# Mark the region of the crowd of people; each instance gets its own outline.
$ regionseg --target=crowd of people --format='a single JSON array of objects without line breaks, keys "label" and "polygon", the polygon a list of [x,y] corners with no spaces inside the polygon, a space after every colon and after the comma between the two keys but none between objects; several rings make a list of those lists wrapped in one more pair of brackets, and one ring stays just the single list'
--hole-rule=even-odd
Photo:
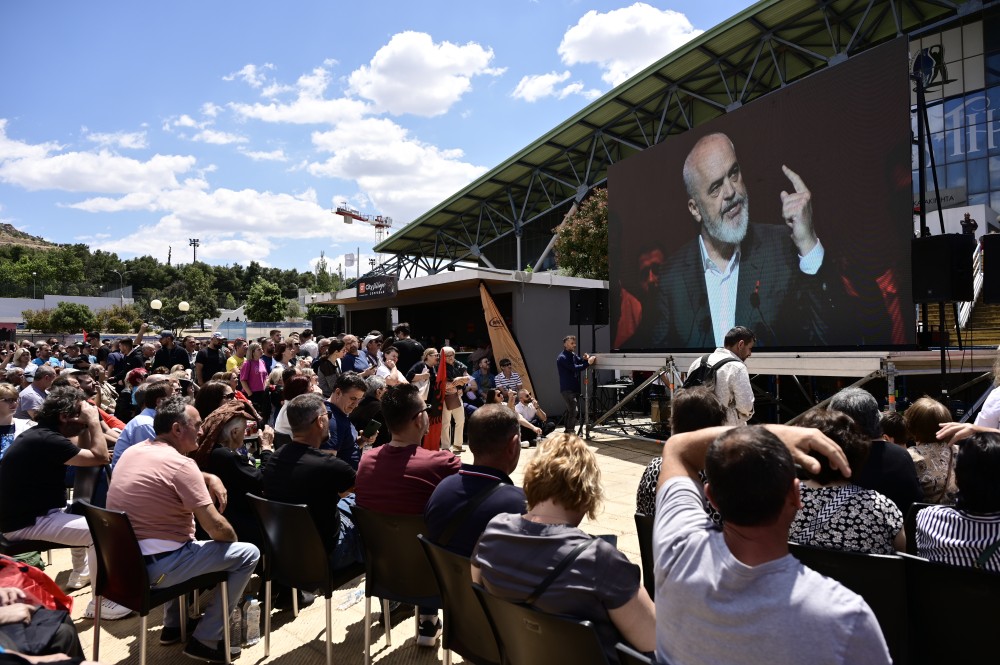
[{"label": "crowd of people", "polygon": [[[861,553],[904,551],[903,517],[917,501],[936,504],[917,513],[916,550],[930,560],[1000,571],[995,543],[1000,541],[1000,428],[952,423],[949,410],[929,398],[918,400],[900,417],[882,413],[873,395],[859,388],[846,389],[792,426],[745,424],[752,407],[736,407],[735,390],[746,371],[742,361],[674,394],[670,416],[671,438],[645,470],[637,490],[637,511],[654,517],[655,605],[640,582],[640,570],[608,540],[589,536],[579,525],[598,511],[604,495],[598,457],[574,431],[580,373],[598,359],[576,355],[576,338],[567,336],[556,362],[568,410],[560,433],[505,358],[496,365],[486,352],[463,366],[452,347],[424,348],[402,323],[390,339],[377,332],[314,340],[312,332],[229,342],[216,333],[201,346],[162,332],[158,344],[143,341],[144,331],[113,346],[93,339],[71,352],[53,341],[6,350],[4,382],[0,382],[0,531],[8,540],[44,540],[73,546],[69,589],[85,587],[96,566],[92,538],[84,518],[65,505],[74,470],[106,466],[92,497],[78,497],[129,515],[151,578],[164,587],[212,570],[228,573],[230,607],[244,599],[264,543],[246,494],[307,505],[323,539],[332,570],[361,562],[365,555],[353,516],[356,505],[377,513],[424,515],[429,540],[470,559],[470,577],[498,597],[593,621],[610,661],[617,661],[613,645],[621,641],[670,663],[798,662],[805,648],[817,662],[890,662],[886,643],[871,609],[852,591],[807,569],[789,554],[789,542]],[[212,596],[190,631],[184,654],[202,662],[224,662],[222,600]],[[26,649],[3,630],[4,622],[22,621],[23,595],[0,588],[0,647]],[[439,607],[421,606],[418,612],[418,646],[435,646],[442,628]],[[750,331],[734,329],[715,359],[746,360],[755,341]],[[177,602],[165,607],[160,643],[179,643],[182,619]],[[79,643],[63,629],[41,648],[80,657]],[[537,446],[524,468],[523,488],[510,480],[524,449]],[[102,619],[123,619],[131,610],[103,600]],[[467,445],[474,460],[465,464],[457,454]],[[441,434],[429,434],[434,416],[441,418]]]}]

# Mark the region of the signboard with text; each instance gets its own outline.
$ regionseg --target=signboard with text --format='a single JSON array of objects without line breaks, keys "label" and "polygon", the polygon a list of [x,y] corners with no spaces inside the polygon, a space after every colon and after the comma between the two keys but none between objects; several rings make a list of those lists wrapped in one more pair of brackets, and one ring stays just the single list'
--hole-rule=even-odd
[{"label": "signboard with text", "polygon": [[360,279],[356,284],[357,295],[356,296],[359,301],[394,297],[397,293],[397,276],[393,275],[380,275]]}]

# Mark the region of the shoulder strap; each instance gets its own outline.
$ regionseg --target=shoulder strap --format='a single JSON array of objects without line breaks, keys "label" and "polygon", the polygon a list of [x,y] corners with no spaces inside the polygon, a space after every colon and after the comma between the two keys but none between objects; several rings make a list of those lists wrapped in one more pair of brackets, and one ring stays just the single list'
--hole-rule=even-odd
[{"label": "shoulder strap", "polygon": [[550,573],[535,590],[531,595],[522,602],[527,605],[532,605],[537,599],[566,568],[586,549],[599,539],[591,537],[581,543],[568,554]]},{"label": "shoulder strap", "polygon": [[483,503],[491,496],[507,484],[501,481],[481,491],[464,505],[451,519],[437,540],[437,544],[443,547],[447,546],[462,523]]},{"label": "shoulder strap", "polygon": [[716,374],[719,368],[728,363],[738,361],[737,358],[728,357],[720,360],[709,368],[711,374],[714,375]]},{"label": "shoulder strap", "polygon": [[1000,539],[998,539],[985,548],[981,554],[977,558],[974,564],[974,568],[979,569],[985,569],[987,564],[1000,548]]}]

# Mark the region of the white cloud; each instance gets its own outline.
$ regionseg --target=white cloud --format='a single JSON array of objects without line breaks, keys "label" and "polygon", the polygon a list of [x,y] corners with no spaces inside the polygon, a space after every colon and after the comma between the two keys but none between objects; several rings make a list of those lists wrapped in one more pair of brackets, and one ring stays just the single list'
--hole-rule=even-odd
[{"label": "white cloud", "polygon": [[126,149],[141,149],[147,147],[146,131],[134,132],[126,132],[120,131],[112,133],[105,133],[87,132],[85,135],[88,141],[95,143],[103,147],[114,147]]},{"label": "white cloud", "polygon": [[253,151],[240,147],[239,151],[254,161],[273,161],[284,162],[288,161],[288,157],[284,153],[283,149],[278,149],[270,151]]},{"label": "white cloud", "polygon": [[0,117],[0,165],[9,160],[30,159],[40,159],[55,151],[61,150],[63,146],[54,142],[48,142],[34,145],[11,139],[7,137],[6,132],[7,119]]},{"label": "white cloud", "polygon": [[195,121],[195,120],[186,114],[185,113],[172,122],[172,126],[178,127],[195,128],[203,126]]},{"label": "white cloud", "polygon": [[505,70],[488,67],[494,56],[492,49],[485,48],[474,42],[458,45],[447,42],[434,43],[429,34],[419,32],[407,31],[394,35],[387,44],[378,50],[369,63],[352,72],[348,79],[351,91],[375,103],[379,109],[397,115],[408,113],[428,117],[445,113],[470,89],[472,77],[479,75],[499,76]]},{"label": "white cloud", "polygon": [[704,31],[695,29],[685,15],[671,10],[660,10],[640,1],[630,6],[602,13],[593,10],[589,11],[565,33],[558,50],[563,62],[569,66],[582,63],[595,63],[603,69],[602,79],[612,85],[617,85]]},{"label": "white cloud", "polygon": [[355,181],[377,210],[395,218],[397,227],[408,222],[482,174],[487,169],[462,161],[463,151],[455,149],[448,150],[411,138],[406,129],[386,118],[368,118],[362,120],[342,123],[329,132],[313,132],[312,139],[317,151],[333,153],[328,160],[309,164],[308,171],[315,176],[350,179]]},{"label": "white cloud", "polygon": [[253,64],[248,64],[238,71],[222,77],[224,81],[230,81],[238,79],[243,81],[253,88],[258,89],[264,85],[267,79],[264,70],[274,70],[274,65],[270,63],[266,63],[260,67]]},{"label": "white cloud", "polygon": [[599,90],[587,89],[579,80],[560,87],[560,84],[568,80],[572,74],[569,70],[559,73],[553,71],[546,74],[524,76],[518,83],[511,95],[515,98],[524,100],[530,103],[546,97],[555,97],[563,99],[571,95],[580,95],[588,99],[593,99],[601,94]]},{"label": "white cloud", "polygon": [[236,143],[247,143],[248,139],[239,135],[231,133],[210,129],[205,129],[191,137],[193,141],[202,142],[217,145],[226,145]]},{"label": "white cloud", "polygon": [[217,105],[212,102],[207,102],[202,105],[201,111],[203,115],[210,117],[215,118],[222,109],[221,107]]},{"label": "white cloud", "polygon": [[230,108],[243,119],[254,119],[266,122],[300,124],[335,124],[342,121],[360,118],[372,109],[364,102],[348,98],[325,99],[324,95],[331,81],[330,71],[322,67],[317,67],[311,72],[300,77],[294,88],[297,93],[296,100],[286,103],[272,102],[265,104],[230,103]]}]

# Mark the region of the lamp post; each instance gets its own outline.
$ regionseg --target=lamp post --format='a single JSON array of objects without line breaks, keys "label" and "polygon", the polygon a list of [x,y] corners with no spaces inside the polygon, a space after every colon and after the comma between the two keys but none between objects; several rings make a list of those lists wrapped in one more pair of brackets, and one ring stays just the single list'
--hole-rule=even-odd
[{"label": "lamp post", "polygon": [[191,305],[186,301],[180,301],[177,306],[180,314],[174,318],[166,318],[161,313],[163,304],[159,299],[155,299],[150,302],[150,308],[153,309],[164,328],[168,328],[178,334],[178,325],[184,317],[185,313],[189,311]]},{"label": "lamp post", "polygon": [[111,271],[119,276],[120,284],[120,304],[123,309],[124,307],[124,275],[129,274],[130,271],[119,272],[118,270],[112,270]]},{"label": "lamp post", "polygon": [[34,271],[30,274],[32,274],[32,278],[33,290],[32,289],[33,299],[37,298],[36,297],[36,291],[35,287],[36,281],[36,277],[37,273]]}]

